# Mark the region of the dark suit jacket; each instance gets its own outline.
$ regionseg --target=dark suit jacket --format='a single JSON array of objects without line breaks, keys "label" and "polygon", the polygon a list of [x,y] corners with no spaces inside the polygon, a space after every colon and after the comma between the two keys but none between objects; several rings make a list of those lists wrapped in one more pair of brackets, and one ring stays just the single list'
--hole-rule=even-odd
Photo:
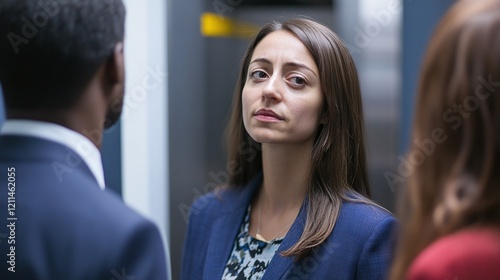
[{"label": "dark suit jacket", "polygon": [[[397,222],[392,215],[377,207],[359,203],[344,202],[335,227],[329,238],[312,255],[300,262],[295,262],[289,257],[283,257],[276,253],[270,263],[262,280],[293,279],[359,279],[374,280],[381,279],[385,280],[390,262],[393,243],[393,228]],[[224,190],[217,195],[211,193],[197,200],[191,209],[188,231],[184,247],[181,276],[182,280],[205,279],[221,279],[227,261],[229,257],[248,206],[262,179],[259,175],[246,186],[240,188]],[[304,203],[297,218],[277,251],[285,251],[298,241],[303,231],[306,219],[307,210],[307,203]]]},{"label": "dark suit jacket", "polygon": [[[120,198],[111,192],[101,190],[89,169],[79,156],[63,145],[33,137],[11,136],[0,136],[0,262],[0,279],[5,280],[15,279],[30,280],[84,280],[109,279],[162,280],[166,279],[166,263],[162,241],[158,230],[155,225],[124,205]],[[12,181],[13,173],[15,173],[15,212],[8,212],[8,179]],[[15,246],[15,272],[8,270],[14,263],[10,263],[11,246]],[[10,222],[15,222],[15,229],[6,227]],[[15,168],[15,172],[9,172],[8,168]],[[16,221],[6,219],[16,217]],[[9,239],[13,233],[15,238]]]}]

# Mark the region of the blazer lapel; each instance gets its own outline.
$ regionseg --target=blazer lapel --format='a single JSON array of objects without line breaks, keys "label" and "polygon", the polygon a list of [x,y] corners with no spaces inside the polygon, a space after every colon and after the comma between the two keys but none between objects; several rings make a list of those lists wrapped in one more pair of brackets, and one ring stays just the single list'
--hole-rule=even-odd
[{"label": "blazer lapel", "polygon": [[255,191],[257,191],[262,181],[262,176],[255,176],[257,177],[248,184],[234,197],[226,197],[223,203],[227,205],[221,216],[215,220],[210,231],[207,251],[207,255],[205,259],[204,274],[204,279],[221,279],[228,259],[230,255],[236,238],[238,234],[248,206],[253,198]]},{"label": "blazer lapel", "polygon": [[205,265],[204,275],[204,279],[221,279],[228,259],[234,244],[234,241],[239,231],[246,209],[243,207],[236,211],[219,218],[214,222],[210,237]]},{"label": "blazer lapel", "polygon": [[268,266],[262,279],[263,280],[272,280],[281,279],[285,273],[294,262],[294,257],[284,257],[280,255],[280,252],[285,251],[292,247],[299,239],[303,232],[305,226],[307,211],[307,196],[302,205],[298,215],[296,219],[274,256]]}]

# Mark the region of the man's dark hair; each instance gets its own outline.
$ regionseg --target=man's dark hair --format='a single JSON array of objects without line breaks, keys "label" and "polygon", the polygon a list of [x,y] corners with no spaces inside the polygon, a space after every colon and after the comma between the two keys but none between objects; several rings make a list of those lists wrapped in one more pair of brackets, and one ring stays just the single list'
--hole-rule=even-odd
[{"label": "man's dark hair", "polygon": [[75,103],[99,67],[113,54],[115,45],[124,39],[125,6],[121,0],[0,0],[0,82],[3,88],[6,107],[10,109],[56,109],[67,108]]}]

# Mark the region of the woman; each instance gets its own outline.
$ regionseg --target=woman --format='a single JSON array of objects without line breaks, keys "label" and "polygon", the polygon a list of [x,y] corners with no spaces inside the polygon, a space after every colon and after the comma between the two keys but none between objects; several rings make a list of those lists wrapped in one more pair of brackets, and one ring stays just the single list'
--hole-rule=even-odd
[{"label": "woman", "polygon": [[[500,0],[469,0],[457,2],[444,16],[430,42],[422,69],[413,134],[414,143],[440,135],[432,153],[416,166],[413,175],[410,179],[403,202],[402,232],[399,247],[391,273],[391,279],[447,279],[451,280],[482,279],[500,279],[500,172],[500,81]],[[414,145],[410,153],[418,153],[419,146]]]},{"label": "woman", "polygon": [[365,159],[362,109],[359,84],[355,67],[347,48],[333,32],[324,26],[307,19],[291,19],[282,23],[274,22],[263,27],[253,40],[244,56],[228,128],[229,164],[232,168],[230,185],[197,201],[192,208],[183,256],[182,279],[333,279],[384,279],[390,262],[391,232],[396,220],[390,214],[370,201]]}]

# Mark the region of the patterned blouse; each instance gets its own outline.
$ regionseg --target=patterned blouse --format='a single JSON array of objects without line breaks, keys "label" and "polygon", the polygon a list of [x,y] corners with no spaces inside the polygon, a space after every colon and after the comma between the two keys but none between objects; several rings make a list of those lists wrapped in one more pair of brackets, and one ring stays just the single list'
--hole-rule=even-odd
[{"label": "patterned blouse", "polygon": [[283,240],[283,238],[273,240],[268,243],[263,241],[258,240],[248,234],[250,215],[251,207],[249,206],[238,235],[235,241],[233,249],[225,268],[223,275],[222,280],[260,280],[263,276],[267,267]]}]

